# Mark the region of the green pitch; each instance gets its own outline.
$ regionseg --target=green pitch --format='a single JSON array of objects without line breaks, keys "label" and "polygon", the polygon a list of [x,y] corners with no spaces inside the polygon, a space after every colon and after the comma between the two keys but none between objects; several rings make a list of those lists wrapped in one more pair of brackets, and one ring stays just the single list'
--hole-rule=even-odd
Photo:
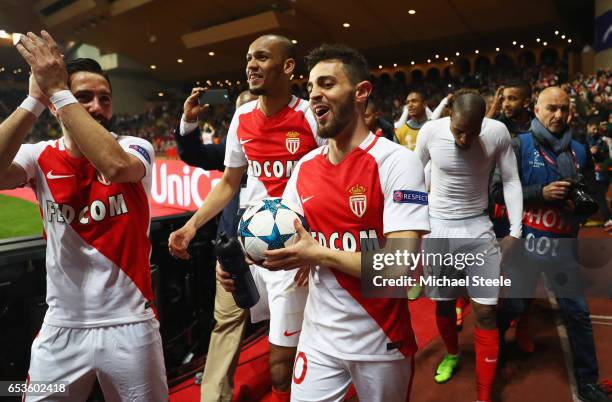
[{"label": "green pitch", "polygon": [[42,223],[40,213],[37,205],[21,199],[0,194],[0,239],[23,236],[34,235],[42,235]]}]

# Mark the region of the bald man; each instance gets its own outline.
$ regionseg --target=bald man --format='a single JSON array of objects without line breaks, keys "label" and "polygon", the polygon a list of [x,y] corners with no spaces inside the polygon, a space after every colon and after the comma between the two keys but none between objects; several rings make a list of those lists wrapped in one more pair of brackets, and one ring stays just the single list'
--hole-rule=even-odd
[{"label": "bald man", "polygon": [[[224,174],[220,181],[209,194],[193,217],[181,228],[169,236],[169,252],[178,258],[189,259],[187,248],[197,230],[220,212],[239,189],[243,174],[247,172],[248,177],[246,187],[241,190],[240,204],[241,210],[267,197],[281,197],[292,170],[299,159],[324,142],[316,136],[317,124],[307,102],[290,95],[290,81],[295,69],[295,48],[287,37],[276,35],[262,35],[250,44],[246,57],[246,74],[250,93],[259,97],[256,101],[249,102],[237,109],[233,117],[227,137]],[[296,286],[294,279],[297,270],[272,272],[253,264],[251,271],[261,297],[256,305],[250,311],[252,322],[270,319],[269,341],[270,345],[270,376],[272,384],[272,401],[289,401],[292,369],[302,323],[304,308],[308,292],[307,288]],[[217,265],[217,279],[226,291],[235,291],[234,285],[228,273]],[[196,129],[197,123],[191,115],[184,114],[181,122],[180,133],[187,133]],[[232,394],[228,392],[214,400],[230,400]],[[269,166],[280,166],[282,170],[271,172]],[[208,400],[208,395],[202,394],[203,400]]]},{"label": "bald man", "polygon": [[[421,129],[417,140],[416,151],[424,166],[431,162],[431,188],[429,197],[431,234],[426,242],[425,251],[429,253],[456,254],[460,252],[483,256],[482,262],[475,264],[457,264],[450,267],[423,264],[424,280],[445,278],[468,279],[467,292],[471,298],[476,320],[475,338],[477,395],[477,401],[490,401],[492,384],[495,376],[498,354],[498,335],[495,310],[499,291],[497,286],[483,287],[473,286],[472,278],[479,277],[497,280],[500,276],[501,253],[487,212],[490,171],[497,165],[503,178],[503,192],[507,200],[511,228],[510,235],[501,242],[504,248],[521,237],[522,196],[515,157],[512,151],[510,134],[503,123],[485,117],[486,102],[480,95],[467,93],[455,97],[450,117],[427,122]],[[428,296],[436,301],[436,321],[446,347],[447,353],[437,368],[434,380],[440,384],[450,380],[458,365],[459,357],[455,301],[461,294],[457,288],[439,287],[426,282]],[[452,239],[443,241],[434,239]]]},{"label": "bald man", "polygon": [[[580,285],[581,281],[579,267],[574,257],[576,249],[575,239],[578,235],[580,221],[587,217],[576,215],[574,202],[567,197],[571,181],[582,180],[587,183],[592,183],[594,174],[592,157],[586,146],[572,139],[570,125],[570,99],[567,93],[558,87],[549,87],[540,93],[535,108],[536,117],[531,121],[530,131],[514,138],[512,144],[518,163],[523,192],[525,211],[523,219],[523,236],[525,240],[520,264],[509,264],[505,271],[513,283],[512,290],[516,289],[521,291],[516,297],[533,294],[539,276],[542,272],[547,276],[549,284],[555,294],[561,315],[566,326],[572,354],[575,378],[578,385],[579,399],[588,402],[609,402],[610,399],[597,383],[599,375],[589,309]],[[527,308],[530,299],[512,297],[505,299],[500,312],[498,325],[502,336],[510,322]],[[499,177],[495,176],[493,183],[493,196],[497,202],[504,202],[504,197],[499,190]],[[567,279],[561,282],[555,280],[561,276]]]}]

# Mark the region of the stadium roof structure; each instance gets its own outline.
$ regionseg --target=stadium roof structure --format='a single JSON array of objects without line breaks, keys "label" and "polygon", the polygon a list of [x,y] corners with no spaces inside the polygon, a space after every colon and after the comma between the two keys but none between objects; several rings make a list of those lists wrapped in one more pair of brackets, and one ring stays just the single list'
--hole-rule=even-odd
[{"label": "stadium roof structure", "polygon": [[[270,32],[283,34],[294,40],[300,55],[323,42],[340,42],[360,49],[374,65],[408,64],[412,60],[423,61],[438,54],[442,57],[454,57],[456,52],[467,53],[479,48],[511,47],[513,41],[536,47],[536,37],[545,36],[553,40],[555,29],[572,35],[584,21],[572,21],[578,15],[572,11],[579,8],[586,17],[587,23],[593,24],[593,0],[413,0],[267,0],[0,0],[0,29],[9,32],[37,31],[44,28],[70,48],[84,43],[96,46],[104,54],[120,54],[139,65],[156,79],[172,82],[187,82],[196,80],[241,79],[244,75],[245,53],[250,42],[261,34]],[[9,47],[0,47],[0,57],[10,63],[15,61],[16,52]]]}]

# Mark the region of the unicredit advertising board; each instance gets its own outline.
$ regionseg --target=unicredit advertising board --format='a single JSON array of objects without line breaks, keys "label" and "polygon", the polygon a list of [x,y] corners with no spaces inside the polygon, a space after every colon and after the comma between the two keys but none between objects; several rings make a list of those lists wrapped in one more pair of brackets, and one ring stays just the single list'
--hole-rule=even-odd
[{"label": "unicredit advertising board", "polygon": [[[207,171],[189,166],[178,160],[156,160],[152,174],[152,184],[150,202],[152,217],[157,217],[177,214],[189,211],[194,211],[198,208],[211,190],[219,181],[223,173],[218,171]],[[17,197],[37,204],[34,192],[29,188],[20,188],[13,190],[0,191],[1,194]]]}]

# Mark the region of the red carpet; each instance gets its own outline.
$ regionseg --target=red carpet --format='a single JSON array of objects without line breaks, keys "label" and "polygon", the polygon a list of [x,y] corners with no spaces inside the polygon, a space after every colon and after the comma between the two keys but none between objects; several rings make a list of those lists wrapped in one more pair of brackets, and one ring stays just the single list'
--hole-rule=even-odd
[{"label": "red carpet", "polygon": [[[241,353],[235,377],[235,386],[233,402],[249,402],[258,401],[269,392],[268,351],[269,346],[267,336],[263,336],[250,345],[246,345]],[[422,298],[409,303],[415,335],[420,348],[430,343],[438,334],[435,322],[435,303],[427,298]],[[193,378],[171,389],[170,402],[198,402],[200,397],[200,387],[194,383]]]}]

